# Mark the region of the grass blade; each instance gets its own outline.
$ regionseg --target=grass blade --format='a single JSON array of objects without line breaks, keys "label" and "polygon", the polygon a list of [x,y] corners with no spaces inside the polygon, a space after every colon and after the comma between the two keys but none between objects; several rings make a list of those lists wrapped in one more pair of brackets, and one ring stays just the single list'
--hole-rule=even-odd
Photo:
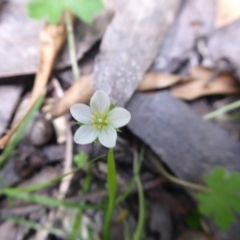
[{"label": "grass blade", "polygon": [[[8,216],[7,220],[28,228],[35,230],[46,229],[45,227],[40,224],[32,221],[26,220],[26,219],[13,216],[9,217]],[[66,237],[66,235],[62,230],[54,228],[50,228],[46,230],[49,232],[60,237]]]},{"label": "grass blade", "polygon": [[[81,167],[75,169],[70,172],[58,177],[52,179],[48,181],[38,184],[33,185],[28,187],[22,188],[21,189],[22,191],[31,192],[39,190],[50,186],[58,182],[64,178],[66,176],[74,173],[84,167],[85,166],[81,166]],[[88,162],[87,161],[87,165],[91,164],[96,161],[100,159],[106,155],[102,155],[100,156],[99,156],[95,158]]]},{"label": "grass blade", "polygon": [[4,166],[12,152],[15,148],[17,144],[18,144],[24,133],[26,129],[29,125],[33,118],[35,114],[41,106],[44,99],[44,95],[43,95],[38,98],[38,99],[31,110],[28,115],[19,127],[15,134],[14,134],[6,148],[4,150],[1,156],[0,157],[0,169]]},{"label": "grass blade", "polygon": [[128,186],[124,193],[119,196],[116,200],[116,204],[114,205],[118,205],[124,201],[129,195],[133,189],[135,185],[136,181],[136,176],[139,174],[141,167],[143,159],[143,153],[140,153],[139,161],[137,163],[136,170],[135,168],[133,176],[129,184],[128,185]]},{"label": "grass blade", "polygon": [[[15,198],[30,202],[46,206],[51,207],[60,207],[73,208],[77,208],[81,207],[82,203],[75,203],[67,201],[61,200],[37,194],[27,193],[29,192],[24,192],[20,189],[14,188],[10,188],[6,189],[0,190],[0,194],[6,195],[6,196]],[[101,207],[98,207],[94,205],[86,204],[88,205],[84,205],[85,207],[86,208],[101,209]]]},{"label": "grass blade", "polygon": [[[84,212],[84,207],[85,203],[83,202],[81,207],[76,211],[76,213],[74,221],[72,225],[72,227],[70,235],[69,240],[75,240],[77,238],[78,232],[81,227],[82,216]],[[92,180],[92,168],[90,165],[86,176],[84,179],[83,188],[82,192],[85,193],[89,192],[91,186]]]},{"label": "grass blade", "polygon": [[222,114],[237,108],[240,107],[240,100],[236,101],[220,108],[203,116],[203,118],[207,120],[210,119],[214,118],[220,115],[222,115]]}]

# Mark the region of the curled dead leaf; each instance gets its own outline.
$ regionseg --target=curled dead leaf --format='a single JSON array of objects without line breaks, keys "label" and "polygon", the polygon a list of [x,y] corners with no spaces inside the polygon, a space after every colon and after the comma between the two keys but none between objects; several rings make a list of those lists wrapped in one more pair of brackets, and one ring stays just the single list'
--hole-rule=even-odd
[{"label": "curled dead leaf", "polygon": [[217,8],[217,13],[215,22],[215,26],[218,28],[223,27],[234,22],[235,21],[240,18],[240,1],[238,0],[216,0]]},{"label": "curled dead leaf", "polygon": [[138,91],[146,91],[156,89],[160,89],[168,87],[173,85],[180,81],[186,82],[184,81],[189,81],[189,79],[188,77],[184,77],[177,75],[171,74],[149,73],[145,75],[143,79],[140,83],[137,88]]},{"label": "curled dead leaf", "polygon": [[88,76],[81,77],[80,80],[76,81],[64,94],[62,98],[57,99],[52,103],[51,103],[43,108],[44,109],[42,110],[46,112],[46,118],[49,119],[58,117],[68,112],[71,106],[76,103],[88,103],[88,102],[94,91],[93,89],[92,82],[92,75],[86,75]]},{"label": "curled dead leaf", "polygon": [[192,100],[203,96],[220,94],[221,95],[227,95],[236,94],[240,93],[240,84],[234,76],[229,73],[220,73],[214,80],[210,81],[214,70],[207,68],[201,67],[191,68],[190,75],[192,81],[186,82],[180,82],[176,85],[172,86],[170,91],[173,96],[186,100]]}]

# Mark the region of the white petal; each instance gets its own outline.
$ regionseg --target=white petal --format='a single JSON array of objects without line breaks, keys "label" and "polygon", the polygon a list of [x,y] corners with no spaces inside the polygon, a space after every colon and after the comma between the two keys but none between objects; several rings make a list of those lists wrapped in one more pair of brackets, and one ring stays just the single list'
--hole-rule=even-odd
[{"label": "white petal", "polygon": [[91,110],[94,112],[107,112],[109,110],[110,104],[110,100],[109,96],[105,92],[101,90],[97,90],[92,97],[90,103]]},{"label": "white petal", "polygon": [[116,143],[117,135],[116,131],[112,126],[108,126],[107,128],[100,131],[99,136],[99,140],[102,145],[108,148],[112,148],[115,147]]},{"label": "white petal", "polygon": [[78,144],[88,144],[95,141],[98,136],[99,132],[90,125],[83,125],[77,130],[74,136],[74,141]]},{"label": "white petal", "polygon": [[109,118],[109,124],[115,128],[118,128],[123,126],[129,123],[131,116],[130,112],[125,109],[120,107],[117,107],[115,108],[109,112],[108,116]]},{"label": "white petal", "polygon": [[89,124],[91,121],[92,115],[90,107],[84,104],[74,104],[70,109],[70,111],[73,117],[74,118],[79,122],[85,124]]}]

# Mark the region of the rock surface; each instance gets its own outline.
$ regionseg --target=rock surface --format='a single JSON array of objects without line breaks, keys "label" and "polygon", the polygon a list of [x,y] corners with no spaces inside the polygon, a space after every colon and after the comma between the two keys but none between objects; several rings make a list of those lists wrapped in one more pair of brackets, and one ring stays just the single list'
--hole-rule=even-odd
[{"label": "rock surface", "polygon": [[[209,122],[204,120],[199,116],[184,102],[173,97],[166,91],[163,91],[149,94],[137,93],[134,95],[127,105],[127,109],[131,112],[132,118],[128,126],[133,133],[134,133],[153,149],[155,152],[174,173],[177,177],[191,182],[200,183],[203,181],[203,176],[216,166],[221,166],[231,171],[240,171],[240,144],[233,139],[223,130]],[[238,239],[240,232],[240,220],[227,232],[223,232],[216,228],[214,228],[215,233],[220,240]]]},{"label": "rock surface", "polygon": [[116,13],[103,38],[99,55],[95,62],[94,71],[94,85],[96,89],[103,89],[111,96],[112,100],[120,106],[125,104],[133,94],[137,86],[142,79],[146,71],[150,66],[156,56],[157,50],[161,44],[166,34],[174,20],[175,15],[181,3],[181,0],[160,0],[131,0],[122,11]]}]

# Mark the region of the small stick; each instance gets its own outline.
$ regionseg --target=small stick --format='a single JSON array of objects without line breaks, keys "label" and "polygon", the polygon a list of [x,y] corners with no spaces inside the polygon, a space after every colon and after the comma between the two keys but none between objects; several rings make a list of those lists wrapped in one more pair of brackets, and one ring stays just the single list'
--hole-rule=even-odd
[{"label": "small stick", "polygon": [[67,37],[68,41],[69,51],[72,68],[73,73],[75,81],[79,80],[80,74],[78,65],[77,60],[76,51],[75,38],[74,40],[73,24],[74,22],[70,12],[67,9],[65,12],[65,20],[67,32]]}]

